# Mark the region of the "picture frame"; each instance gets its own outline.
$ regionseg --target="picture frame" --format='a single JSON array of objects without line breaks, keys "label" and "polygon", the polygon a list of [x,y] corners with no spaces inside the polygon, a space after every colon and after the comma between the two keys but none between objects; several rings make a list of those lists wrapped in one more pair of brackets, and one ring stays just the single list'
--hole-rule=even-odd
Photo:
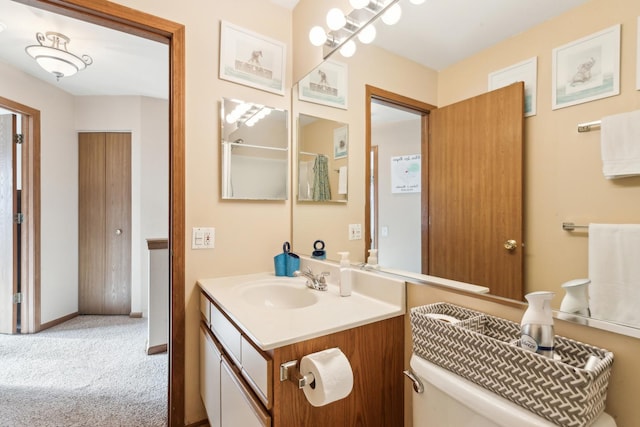
[{"label": "picture frame", "polygon": [[286,45],[281,42],[235,25],[225,21],[221,21],[220,45],[219,78],[225,80],[285,96],[286,61]]},{"label": "picture frame", "polygon": [[334,129],[334,138],[333,145],[334,159],[346,158],[348,154],[348,126],[344,126]]},{"label": "picture frame", "polygon": [[344,109],[348,109],[348,68],[346,64],[330,60],[326,60],[303,78],[298,85],[298,96],[299,100]]},{"label": "picture frame", "polygon": [[620,94],[620,44],[621,24],[616,25],[556,48],[552,52],[552,109],[554,110]]},{"label": "picture frame", "polygon": [[524,81],[524,95],[525,105],[524,107],[525,117],[533,116],[537,114],[537,56],[493,72],[488,75],[488,89],[489,91],[501,88],[520,81]]},{"label": "picture frame", "polygon": [[408,155],[394,156],[390,158],[391,184],[391,194],[416,193],[421,193],[421,173],[422,167],[421,158],[421,154],[412,154]]}]

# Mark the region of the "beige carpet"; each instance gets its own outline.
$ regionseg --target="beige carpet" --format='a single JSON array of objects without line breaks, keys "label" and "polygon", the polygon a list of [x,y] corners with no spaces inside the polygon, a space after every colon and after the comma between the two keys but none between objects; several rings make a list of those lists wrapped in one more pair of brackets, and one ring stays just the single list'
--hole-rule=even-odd
[{"label": "beige carpet", "polygon": [[56,426],[153,427],[166,425],[168,370],[167,354],[146,355],[145,344],[147,329],[146,319],[134,319],[124,316],[80,316],[42,332],[30,335],[0,335],[0,426],[14,427],[27,426]]}]

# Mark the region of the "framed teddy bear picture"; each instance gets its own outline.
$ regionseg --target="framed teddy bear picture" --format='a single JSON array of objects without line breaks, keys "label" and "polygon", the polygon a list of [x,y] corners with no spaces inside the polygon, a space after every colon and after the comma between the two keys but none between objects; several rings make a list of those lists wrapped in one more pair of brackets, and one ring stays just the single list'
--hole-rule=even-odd
[{"label": "framed teddy bear picture", "polygon": [[552,55],[553,66],[552,73],[552,109],[558,109],[620,94],[620,23],[613,26],[554,49]]}]

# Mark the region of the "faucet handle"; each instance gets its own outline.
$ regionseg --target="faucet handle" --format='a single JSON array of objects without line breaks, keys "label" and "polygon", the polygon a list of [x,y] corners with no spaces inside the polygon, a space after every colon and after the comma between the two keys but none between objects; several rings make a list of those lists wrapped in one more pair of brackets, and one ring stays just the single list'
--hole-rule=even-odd
[{"label": "faucet handle", "polygon": [[330,274],[330,272],[326,271],[324,272],[319,273],[318,277],[318,281],[321,283],[326,283],[326,281],[325,277],[329,276]]}]

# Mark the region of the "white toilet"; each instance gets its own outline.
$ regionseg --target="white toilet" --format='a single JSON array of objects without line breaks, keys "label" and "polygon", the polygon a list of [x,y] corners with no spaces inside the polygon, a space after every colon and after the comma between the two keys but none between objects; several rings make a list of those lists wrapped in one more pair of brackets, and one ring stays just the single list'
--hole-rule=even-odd
[{"label": "white toilet", "polygon": [[[424,391],[420,394],[414,390],[412,399],[414,427],[551,427],[556,425],[515,404],[473,383],[414,354],[411,359],[410,364],[412,370],[424,387]],[[602,413],[591,426],[596,427],[615,427],[616,423],[610,415]]]}]

